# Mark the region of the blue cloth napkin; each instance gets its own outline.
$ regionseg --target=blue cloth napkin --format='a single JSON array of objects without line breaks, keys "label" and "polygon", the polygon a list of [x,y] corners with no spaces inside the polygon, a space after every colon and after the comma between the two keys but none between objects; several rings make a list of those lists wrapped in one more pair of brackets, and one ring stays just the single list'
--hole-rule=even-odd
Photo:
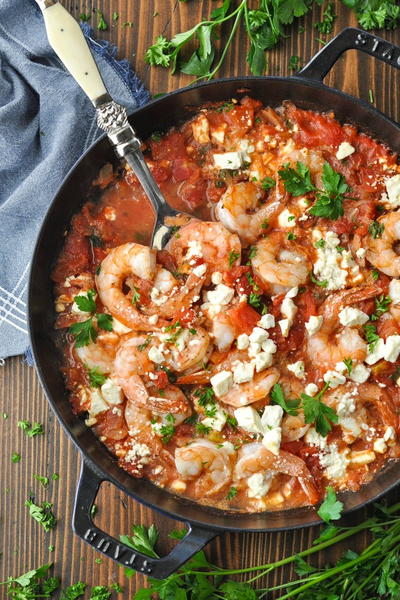
[{"label": "blue cloth napkin", "polygon": [[[95,112],[90,102],[53,52],[48,43],[41,12],[33,0],[0,0],[0,359],[23,353],[29,347],[26,320],[26,298],[30,260],[37,234],[47,208],[65,175],[79,157],[101,134],[96,125]],[[117,61],[115,48],[104,42],[98,42],[90,37],[90,28],[83,24],[84,31],[106,84],[113,97],[130,111],[148,100],[149,96],[139,79],[131,70],[127,61]]]}]

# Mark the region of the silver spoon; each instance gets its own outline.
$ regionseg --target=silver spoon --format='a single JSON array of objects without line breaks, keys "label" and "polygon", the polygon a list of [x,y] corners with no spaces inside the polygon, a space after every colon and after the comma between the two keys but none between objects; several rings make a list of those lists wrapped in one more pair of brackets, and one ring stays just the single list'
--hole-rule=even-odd
[{"label": "silver spoon", "polygon": [[72,76],[87,95],[96,109],[98,126],[107,133],[109,139],[116,153],[121,159],[125,159],[135,174],[151,203],[156,214],[156,221],[153,229],[151,241],[152,247],[161,250],[169,240],[173,232],[173,227],[165,224],[165,218],[184,214],[173,209],[165,200],[145,161],[140,148],[141,143],[132,127],[128,122],[126,109],[114,101],[106,88],[94,59],[79,25],[72,16],[60,3],[53,0],[36,0],[42,10],[49,42],[53,49]]}]

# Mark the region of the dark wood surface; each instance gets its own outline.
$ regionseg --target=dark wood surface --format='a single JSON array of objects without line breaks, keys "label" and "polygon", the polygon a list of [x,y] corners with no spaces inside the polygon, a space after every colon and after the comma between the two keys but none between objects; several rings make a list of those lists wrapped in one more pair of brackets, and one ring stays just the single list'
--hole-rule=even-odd
[{"label": "dark wood surface", "polygon": [[[139,576],[127,580],[121,568],[105,557],[99,565],[95,560],[101,557],[73,535],[71,528],[71,513],[81,459],[48,407],[34,370],[25,365],[20,356],[9,360],[0,369],[0,439],[1,443],[0,506],[0,581],[51,561],[55,562],[55,573],[60,575],[65,586],[80,579],[91,585],[105,585],[118,581],[126,589],[121,597],[128,599],[145,581]],[[95,34],[114,43],[119,47],[119,57],[129,60],[152,94],[174,90],[189,83],[190,77],[182,75],[171,76],[165,69],[149,67],[143,59],[145,50],[158,34],[170,35],[188,29],[217,5],[211,0],[192,0],[186,4],[177,0],[97,0],[93,5],[84,0],[64,0],[64,4],[77,18],[81,12],[91,12],[93,6],[102,11],[110,29]],[[394,119],[399,118],[399,74],[393,69],[352,51],[339,60],[326,82],[366,101],[371,90],[377,107]],[[308,546],[316,533],[314,528],[291,532],[268,534],[224,534],[209,545],[208,552],[213,561],[222,566],[247,566],[278,559]],[[132,523],[149,525],[154,522],[161,532],[161,550],[168,550],[169,544],[166,533],[175,527],[174,522],[132,501],[110,485],[103,485],[98,500],[98,521],[108,531],[116,535],[129,532]],[[290,75],[288,60],[293,55],[299,55],[304,63],[322,46],[312,22],[320,19],[321,10],[317,7],[312,14],[298,22],[305,27],[305,33],[298,33],[296,26],[287,29],[288,37],[269,53],[268,74]],[[53,502],[59,522],[55,530],[47,534],[29,516],[24,504],[32,489],[38,501],[46,500]],[[238,35],[219,76],[250,75],[245,59],[245,35]],[[17,422],[24,419],[43,422],[46,434],[30,440],[17,426]],[[338,15],[334,33],[349,25],[356,25],[355,19],[346,8],[336,2]],[[45,489],[33,478],[33,474],[50,476],[55,471],[61,478]],[[400,32],[385,32],[384,38],[400,44]],[[13,464],[10,457],[14,451],[21,454],[21,463]],[[353,548],[363,546],[365,538],[350,543]],[[280,573],[270,583],[280,582],[288,575]],[[89,21],[96,30],[98,17],[93,15]],[[318,559],[326,563],[333,555],[328,553]],[[119,20],[113,24],[111,15],[118,12]],[[125,21],[133,22],[132,27],[122,27]],[[5,597],[4,588],[0,588],[0,598]],[[55,545],[54,553],[48,550],[49,545]],[[222,31],[221,45],[226,39]]]}]

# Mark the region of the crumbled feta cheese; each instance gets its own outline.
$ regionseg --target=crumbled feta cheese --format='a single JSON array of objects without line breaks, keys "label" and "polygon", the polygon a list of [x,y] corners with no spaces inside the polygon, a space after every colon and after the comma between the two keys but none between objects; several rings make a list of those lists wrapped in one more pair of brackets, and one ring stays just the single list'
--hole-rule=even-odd
[{"label": "crumbled feta cheese", "polygon": [[282,315],[288,319],[289,319],[289,321],[293,322],[294,317],[296,314],[298,309],[291,298],[285,297],[282,302],[280,310],[281,310]]},{"label": "crumbled feta cheese", "polygon": [[345,417],[355,412],[356,408],[355,397],[352,393],[345,393],[339,397],[339,400],[336,406],[336,411],[339,417]]},{"label": "crumbled feta cheese", "polygon": [[332,444],[328,446],[328,452],[323,454],[320,458],[320,462],[321,466],[325,468],[325,471],[328,478],[333,479],[341,479],[345,474],[346,470],[349,460],[344,453],[339,452],[336,444]]},{"label": "crumbled feta cheese", "polygon": [[263,314],[259,322],[256,324],[263,329],[267,329],[275,327],[275,319],[273,315],[269,313]]},{"label": "crumbled feta cheese", "polygon": [[293,298],[297,296],[298,294],[299,288],[300,287],[296,286],[292,288],[285,294],[285,298]]},{"label": "crumbled feta cheese", "polygon": [[250,476],[247,481],[248,487],[248,498],[260,498],[266,495],[270,488],[272,482],[273,476],[271,473],[266,472],[264,473],[258,472]]},{"label": "crumbled feta cheese", "polygon": [[108,404],[114,405],[118,405],[122,403],[123,398],[122,391],[121,387],[116,384],[111,378],[107,378],[103,385],[101,387],[101,394]]},{"label": "crumbled feta cheese", "polygon": [[220,397],[226,394],[232,386],[233,382],[232,372],[224,370],[218,373],[209,379],[216,396]]},{"label": "crumbled feta cheese", "polygon": [[283,337],[287,337],[288,336],[291,325],[289,319],[283,319],[278,321],[278,324],[281,330]]},{"label": "crumbled feta cheese", "polygon": [[249,337],[247,334],[243,333],[244,334],[240,334],[237,339],[237,347],[239,350],[243,350],[247,348],[248,348],[250,342],[249,341]]},{"label": "crumbled feta cheese", "polygon": [[260,416],[256,410],[250,406],[244,406],[246,407],[241,407],[234,410],[234,415],[237,421],[239,426],[246,431],[250,433],[262,434],[264,433],[264,429],[262,425]]},{"label": "crumbled feta cheese", "polygon": [[[158,321],[159,316],[156,314],[151,316],[150,315],[149,320],[148,318],[150,324],[155,325]],[[115,323],[115,319],[114,317],[114,321]]]},{"label": "crumbled feta cheese", "polygon": [[211,276],[211,280],[214,285],[217,285],[222,283],[223,279],[222,273],[218,271],[214,272],[213,272]]},{"label": "crumbled feta cheese", "polygon": [[188,261],[190,259],[194,257],[201,257],[203,256],[201,243],[197,240],[189,240],[187,246],[188,244],[188,249],[186,253],[185,259]]},{"label": "crumbled feta cheese", "polygon": [[149,447],[145,444],[137,443],[133,441],[130,449],[125,456],[124,460],[128,462],[136,462],[140,465],[148,464],[151,453]]},{"label": "crumbled feta cheese", "polygon": [[261,344],[253,342],[254,343],[250,343],[248,350],[248,353],[249,357],[254,358],[261,352]]},{"label": "crumbled feta cheese", "polygon": [[[340,239],[334,232],[328,231],[325,236],[325,243],[323,247],[317,247],[317,254],[318,258],[313,268],[315,276],[320,280],[328,282],[325,289],[328,291],[342,289],[346,283],[348,272],[345,268],[341,268],[340,264],[342,260],[342,254],[336,249],[340,244]],[[315,235],[313,231],[313,238],[322,239],[321,231],[315,229]]]},{"label": "crumbled feta cheese", "polygon": [[[186,344],[187,342],[190,337],[190,333],[188,329],[184,329],[178,336],[175,342],[175,344],[179,352],[183,352],[184,348],[185,350]],[[195,341],[197,340],[192,340],[193,341],[197,342]]]},{"label": "crumbled feta cheese", "polygon": [[379,438],[375,440],[373,445],[373,449],[376,453],[383,454],[385,453],[387,449],[387,445],[384,439],[383,438]]},{"label": "crumbled feta cheese", "polygon": [[[123,334],[131,332],[133,330],[126,326],[113,316],[112,324],[113,332],[117,333],[118,334]],[[151,321],[150,320],[151,316],[149,319],[149,323]],[[159,318],[156,314],[157,318],[157,319]]]},{"label": "crumbled feta cheese", "polygon": [[366,323],[369,319],[369,315],[362,311],[356,308],[350,307],[346,307],[339,312],[339,319],[340,323],[344,326],[353,326],[362,325]]},{"label": "crumbled feta cheese", "polygon": [[217,405],[214,415],[205,418],[201,420],[201,423],[208,427],[211,427],[211,429],[217,431],[221,431],[225,425],[227,419],[227,415],[225,411]]},{"label": "crumbled feta cheese", "polygon": [[275,427],[277,428],[270,429],[265,432],[262,441],[262,443],[267,450],[276,455],[279,455],[280,446],[281,442],[281,427]]},{"label": "crumbled feta cheese", "polygon": [[314,383],[310,383],[306,385],[305,389],[305,393],[310,396],[314,396],[318,391],[318,386]]},{"label": "crumbled feta cheese", "polygon": [[352,451],[350,457],[351,463],[356,464],[368,464],[374,461],[376,458],[375,452],[374,452],[370,450],[362,450],[360,451]]},{"label": "crumbled feta cheese", "polygon": [[364,248],[360,248],[356,251],[356,255],[360,260],[364,258],[366,254],[366,249]]},{"label": "crumbled feta cheese", "polygon": [[239,383],[237,384],[248,382],[252,380],[254,375],[254,364],[250,362],[243,362],[239,361],[235,365],[233,369],[233,375],[234,383]]},{"label": "crumbled feta cheese", "polygon": [[92,389],[90,393],[90,407],[89,414],[91,418],[106,410],[108,410],[109,406],[105,401],[102,396],[100,390],[96,389]]},{"label": "crumbled feta cheese", "polygon": [[218,154],[214,154],[213,159],[214,157],[214,166],[220,169],[225,169],[236,170],[241,168],[242,164],[242,154],[239,150],[239,152],[229,152]]},{"label": "crumbled feta cheese", "polygon": [[268,333],[263,329],[259,327],[254,327],[249,337],[250,342],[252,343],[256,343],[261,344],[269,338]]},{"label": "crumbled feta cheese", "polygon": [[315,446],[323,450],[327,447],[327,438],[319,434],[314,427],[310,427],[306,433],[304,437],[305,442],[311,446]]},{"label": "crumbled feta cheese", "polygon": [[227,305],[232,299],[235,293],[233,289],[229,287],[224,284],[218,284],[215,289],[207,292],[207,299],[211,304],[220,305]]},{"label": "crumbled feta cheese", "polygon": [[379,338],[376,343],[374,341],[374,347],[372,351],[370,351],[369,346],[366,359],[365,357],[365,361],[368,365],[372,365],[382,359],[385,353],[385,341],[381,338]]},{"label": "crumbled feta cheese", "polygon": [[355,152],[355,148],[349,143],[345,141],[340,144],[336,153],[336,157],[338,160],[342,160],[346,158]]},{"label": "crumbled feta cheese", "polygon": [[154,346],[152,347],[151,347],[148,353],[148,356],[151,361],[155,363],[159,364],[163,362],[165,358],[161,350]]},{"label": "crumbled feta cheese", "polygon": [[273,360],[271,352],[262,351],[257,353],[254,358],[254,363],[257,374],[266,368],[272,365]]},{"label": "crumbled feta cheese", "polygon": [[385,343],[384,359],[389,362],[395,362],[400,354],[400,335],[396,334],[397,335],[392,335],[387,337]]},{"label": "crumbled feta cheese", "polygon": [[274,341],[270,339],[266,339],[262,344],[262,350],[266,352],[268,352],[272,354],[276,353],[277,349],[277,347]]},{"label": "crumbled feta cheese", "polygon": [[325,383],[329,383],[331,388],[334,388],[345,383],[347,378],[340,373],[336,371],[332,370],[328,370],[324,375],[323,378],[325,382]]},{"label": "crumbled feta cheese", "polygon": [[[345,441],[348,442],[354,441],[354,439],[358,437],[361,433],[361,429],[355,418],[346,416],[339,416],[338,422],[345,434]],[[350,434],[351,438],[348,438],[348,434]]]},{"label": "crumbled feta cheese", "polygon": [[311,336],[318,332],[322,325],[323,320],[323,316],[317,316],[311,315],[308,321],[308,322],[305,323],[305,327],[309,335]]},{"label": "crumbled feta cheese", "polygon": [[209,122],[205,115],[200,114],[192,123],[192,128],[193,136],[196,142],[200,144],[204,144],[210,141],[209,132]]},{"label": "crumbled feta cheese", "polygon": [[[211,130],[211,137],[213,142],[216,143],[223,144],[225,136],[225,129],[222,125],[221,127]],[[222,124],[226,127],[226,123]]]},{"label": "crumbled feta cheese", "polygon": [[389,208],[396,208],[400,206],[400,173],[385,180],[385,184],[387,192],[387,196],[385,193],[385,205],[389,204]]},{"label": "crumbled feta cheese", "polygon": [[277,405],[267,405],[264,409],[263,413],[261,417],[261,423],[265,430],[271,428],[280,427],[281,422],[283,417],[283,410],[281,406]]},{"label": "crumbled feta cheese", "polygon": [[289,209],[285,209],[279,214],[278,221],[280,227],[289,228],[295,227],[296,223],[295,215],[288,210]]},{"label": "crumbled feta cheese", "polygon": [[396,436],[394,427],[390,426],[386,428],[386,429],[383,437],[385,441],[394,440],[396,439]]},{"label": "crumbled feta cheese", "polygon": [[302,379],[305,377],[305,368],[304,361],[299,360],[301,361],[295,361],[297,362],[291,364],[287,364],[287,369],[294,374],[297,378]]},{"label": "crumbled feta cheese", "polygon": [[370,376],[371,370],[368,368],[363,364],[356,364],[352,369],[350,375],[349,373],[349,378],[353,381],[360,384],[363,383],[368,380],[369,376]]},{"label": "crumbled feta cheese", "polygon": [[398,279],[392,279],[389,284],[389,295],[391,299],[394,304],[399,304],[400,302],[400,280]]},{"label": "crumbled feta cheese", "polygon": [[160,306],[166,303],[168,299],[168,296],[164,294],[161,294],[159,289],[157,287],[153,287],[150,292],[150,296],[153,303],[159,306]]},{"label": "crumbled feta cheese", "polygon": [[207,269],[207,267],[205,263],[204,263],[197,266],[193,269],[193,274],[198,277],[200,278],[201,277],[206,273]]}]

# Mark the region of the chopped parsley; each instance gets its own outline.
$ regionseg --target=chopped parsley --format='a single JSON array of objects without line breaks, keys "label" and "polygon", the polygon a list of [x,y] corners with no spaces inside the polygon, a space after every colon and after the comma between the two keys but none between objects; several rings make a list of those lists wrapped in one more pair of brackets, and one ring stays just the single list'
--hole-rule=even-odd
[{"label": "chopped parsley", "polygon": [[[98,327],[107,331],[112,331],[113,327],[113,318],[111,315],[104,313],[95,313],[96,307],[94,290],[88,290],[87,295],[79,295],[74,297],[74,301],[80,310],[89,313],[93,313],[97,320]],[[75,346],[78,348],[87,345],[91,342],[95,341],[97,337],[97,332],[94,326],[93,319],[93,315],[83,322],[76,322],[69,327],[69,331],[75,338]]]},{"label": "chopped parsley", "polygon": [[381,238],[384,230],[384,224],[382,224],[377,221],[373,221],[369,226],[368,229],[368,233],[375,239]]},{"label": "chopped parsley", "polygon": [[28,421],[19,421],[17,425],[18,425],[18,427],[22,429],[28,437],[34,437],[38,435],[43,435],[45,432],[42,424],[38,423],[34,423],[32,424]]},{"label": "chopped parsley", "polygon": [[323,174],[322,176],[323,190],[317,192],[316,197],[317,199],[315,203],[308,211],[315,216],[336,220],[344,214],[343,205],[344,195],[349,189],[344,177],[333,169],[329,163],[325,162],[323,166]]},{"label": "chopped parsley", "polygon": [[320,399],[328,388],[330,384],[326,383],[322,389],[314,396],[310,396],[304,393],[301,394],[302,406],[303,407],[305,423],[314,423],[317,432],[325,438],[332,429],[332,424],[338,424],[338,417],[336,411],[322,402]]},{"label": "chopped parsley", "polygon": [[289,60],[289,68],[293,71],[298,71],[300,68],[300,57],[296,55],[292,55]]},{"label": "chopped parsley", "polygon": [[107,378],[107,376],[100,371],[97,367],[93,367],[93,368],[88,370],[89,382],[91,387],[98,387],[102,386],[105,382]]},{"label": "chopped parsley", "polygon": [[11,459],[13,463],[19,463],[21,459],[21,455],[19,453],[15,452],[12,453]]},{"label": "chopped parsley", "polygon": [[29,513],[32,518],[42,525],[45,531],[47,532],[54,528],[57,521],[52,511],[53,504],[47,502],[43,502],[40,506],[35,504],[31,499],[25,502],[25,504],[29,509]]},{"label": "chopped parsley", "polygon": [[211,432],[212,428],[200,422],[196,422],[195,425],[195,429],[197,434],[202,435],[206,435]]},{"label": "chopped parsley", "polygon": [[275,384],[272,389],[270,393],[271,403],[278,405],[288,414],[293,416],[297,416],[300,403],[300,399],[286,399],[282,388],[280,384]]},{"label": "chopped parsley", "polygon": [[166,415],[164,424],[160,427],[159,431],[161,435],[162,441],[165,444],[169,443],[175,433],[175,426],[174,428],[175,421],[175,417],[170,413]]},{"label": "chopped parsley", "polygon": [[98,23],[97,28],[99,31],[104,31],[108,29],[108,26],[104,18],[104,16],[102,12],[98,10],[97,11],[97,12],[99,19]]},{"label": "chopped parsley", "polygon": [[218,112],[224,112],[229,111],[233,109],[235,105],[231,102],[226,101],[220,106],[215,109],[217,113]]},{"label": "chopped parsley", "polygon": [[319,280],[314,277],[312,272],[310,272],[310,278],[313,283],[320,287],[325,288],[327,287],[328,283],[328,281],[326,280]]},{"label": "chopped parsley", "polygon": [[140,351],[142,351],[146,349],[149,345],[152,339],[152,336],[150,335],[148,335],[144,343],[138,345],[137,348]]},{"label": "chopped parsley", "polygon": [[375,325],[371,324],[365,324],[363,327],[366,340],[368,344],[368,346],[369,352],[373,352],[379,339],[379,335],[377,333],[377,329]]},{"label": "chopped parsley", "polygon": [[268,190],[276,186],[276,181],[272,178],[268,176],[264,178],[263,178],[260,183],[263,190]]},{"label": "chopped parsley", "polygon": [[375,269],[373,270],[372,271],[372,277],[375,281],[379,279],[379,271]]},{"label": "chopped parsley", "polygon": [[370,317],[372,321],[378,320],[380,316],[389,310],[389,307],[392,301],[390,297],[383,294],[379,297],[375,299],[375,311]]},{"label": "chopped parsley", "polygon": [[254,281],[254,279],[250,273],[248,271],[246,274],[246,277],[249,283],[253,288],[254,291],[258,291],[260,289],[258,284]]},{"label": "chopped parsley", "polygon": [[296,168],[291,167],[290,163],[286,163],[278,172],[281,180],[283,181],[286,191],[293,196],[298,196],[303,195],[311,191],[315,190],[315,188],[311,181],[311,176],[309,168],[303,163],[298,161],[296,164]]},{"label": "chopped parsley", "polygon": [[250,261],[256,256],[257,252],[257,247],[255,246],[250,246],[248,254],[248,260]]},{"label": "chopped parsley", "polygon": [[329,2],[326,8],[322,14],[323,18],[321,22],[314,24],[314,26],[320,33],[324,34],[328,34],[332,32],[335,19],[336,19],[335,6],[333,2]]},{"label": "chopped parsley", "polygon": [[189,332],[191,335],[195,335],[197,334],[197,330],[193,328],[189,328]]},{"label": "chopped parsley", "polygon": [[349,374],[350,375],[352,371],[353,367],[353,359],[349,357],[343,359],[343,362],[345,365]]},{"label": "chopped parsley", "polygon": [[293,232],[289,232],[287,236],[287,238],[289,241],[293,241],[297,239],[297,237]]},{"label": "chopped parsley", "polygon": [[326,241],[321,238],[314,244],[316,248],[324,248],[326,245]]},{"label": "chopped parsley", "polygon": [[235,429],[238,427],[238,423],[236,417],[229,415],[227,415],[226,418],[226,424]]},{"label": "chopped parsley", "polygon": [[256,309],[262,308],[261,307],[261,302],[260,295],[256,293],[252,292],[251,292],[248,297],[247,301],[249,305]]},{"label": "chopped parsley", "polygon": [[140,303],[141,297],[139,291],[139,289],[135,286],[134,285],[132,294],[131,303],[134,305]]},{"label": "chopped parsley", "polygon": [[200,388],[195,391],[194,393],[197,398],[197,401],[200,406],[205,407],[206,405],[215,403],[215,394],[212,388],[210,387],[203,387],[205,388]]},{"label": "chopped parsley", "polygon": [[44,488],[47,488],[49,484],[49,478],[45,476],[42,476],[35,474],[34,473],[33,477],[42,484]]},{"label": "chopped parsley", "polygon": [[238,493],[238,489],[235,487],[231,487],[228,492],[227,497],[228,500],[230,500],[234,498],[237,494]]},{"label": "chopped parsley", "polygon": [[230,268],[232,268],[233,265],[240,256],[240,253],[234,250],[233,250],[229,252],[228,259],[228,263]]}]

